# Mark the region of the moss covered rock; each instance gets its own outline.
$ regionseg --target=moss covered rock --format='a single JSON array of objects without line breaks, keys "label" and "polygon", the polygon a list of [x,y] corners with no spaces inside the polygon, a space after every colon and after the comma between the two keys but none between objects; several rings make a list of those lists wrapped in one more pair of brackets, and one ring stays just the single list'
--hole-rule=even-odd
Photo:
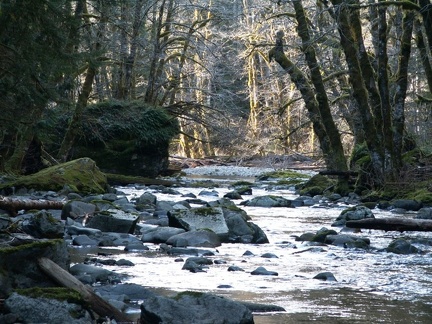
[{"label": "moss covered rock", "polygon": [[108,186],[106,177],[104,173],[100,171],[95,162],[89,158],[81,158],[44,169],[34,174],[20,177],[17,179],[0,185],[0,189],[4,189],[13,187],[16,189],[23,188],[47,191],[51,190],[56,191],[62,190],[65,186],[74,191],[84,193],[105,193]]},{"label": "moss covered rock", "polygon": [[327,177],[323,175],[319,174],[315,175],[300,187],[300,195],[304,196],[305,195],[310,196],[321,195],[327,190],[330,188],[334,187],[336,185],[336,181],[332,180]]}]

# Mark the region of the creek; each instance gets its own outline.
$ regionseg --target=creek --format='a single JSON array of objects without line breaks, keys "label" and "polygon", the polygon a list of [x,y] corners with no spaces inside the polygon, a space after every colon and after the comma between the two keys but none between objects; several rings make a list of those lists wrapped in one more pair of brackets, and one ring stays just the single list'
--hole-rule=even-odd
[{"label": "creek", "polygon": [[[360,233],[352,234],[370,238],[371,246],[370,250],[350,249],[329,245],[319,245],[296,241],[295,237],[307,232],[315,232],[323,227],[329,228],[336,217],[349,205],[322,203],[311,207],[279,208],[239,207],[245,210],[255,224],[263,229],[269,240],[270,244],[224,244],[216,249],[212,260],[224,260],[227,264],[213,264],[204,272],[192,273],[182,269],[183,262],[176,262],[177,256],[170,256],[159,251],[159,245],[146,244],[151,250],[137,253],[126,253],[121,249],[104,249],[136,264],[132,267],[104,266],[110,270],[125,275],[124,283],[134,283],[149,287],[162,294],[167,295],[186,290],[203,291],[225,296],[235,300],[278,305],[285,308],[286,312],[255,314],[254,319],[257,324],[274,324],[308,322],[335,323],[432,323],[432,255],[430,249],[432,238],[430,233],[412,232],[408,233],[388,232],[377,230],[364,230]],[[382,251],[393,239],[406,236],[414,240],[414,245],[422,250],[423,254],[399,255]],[[218,192],[218,197],[198,196],[199,192],[207,188],[180,187],[175,189],[183,194],[193,193],[203,200],[216,200],[233,189],[226,186],[239,178],[223,179],[214,177],[210,179],[223,184],[211,189]],[[253,196],[243,196],[244,200],[269,194],[291,199],[298,197],[292,189],[269,189],[263,185],[252,189]],[[147,191],[153,192],[160,200],[177,201],[186,199],[178,195],[163,194],[147,189],[140,189],[131,186],[116,188],[132,199]],[[276,271],[279,276],[257,276],[249,273],[261,266],[270,271]],[[332,272],[337,281],[324,281],[312,278],[320,272]],[[375,217],[395,217],[391,212],[374,209]],[[244,271],[227,272],[230,265],[241,267]],[[267,252],[275,254],[278,258],[264,258],[260,256]],[[406,213],[397,217],[413,218],[413,213]],[[243,256],[246,251],[252,252],[253,256]],[[217,288],[223,285],[231,288]],[[339,232],[342,228],[332,228]],[[189,256],[181,256],[184,260]]]}]

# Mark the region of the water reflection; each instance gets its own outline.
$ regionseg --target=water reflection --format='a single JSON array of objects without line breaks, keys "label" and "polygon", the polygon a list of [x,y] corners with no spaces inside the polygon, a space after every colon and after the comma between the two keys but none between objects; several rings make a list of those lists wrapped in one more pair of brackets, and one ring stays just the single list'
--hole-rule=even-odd
[{"label": "water reflection", "polygon": [[[191,273],[181,269],[184,262],[175,262],[176,258],[159,252],[158,245],[148,245],[151,251],[123,254],[122,250],[108,250],[119,258],[131,260],[136,266],[129,268],[113,266],[108,268],[128,276],[124,282],[136,283],[155,289],[168,295],[176,291],[191,290],[207,291],[244,301],[274,304],[286,308],[286,313],[256,314],[255,321],[259,324],[299,323],[312,321],[326,323],[432,323],[432,277],[429,233],[403,233],[376,231],[365,231],[354,235],[369,237],[372,247],[369,251],[349,249],[333,246],[312,246],[308,243],[296,242],[294,237],[309,231],[314,232],[323,227],[329,227],[346,205],[328,207],[324,205],[316,207],[284,208],[270,208],[242,207],[267,234],[271,244],[260,245],[238,244],[224,244],[216,250],[213,259],[223,259],[227,264],[211,265],[204,273]],[[414,237],[425,254],[407,255],[398,255],[381,251],[394,239],[403,236]],[[271,191],[262,188],[254,190],[254,196],[272,194],[292,199],[297,196],[290,190]],[[253,276],[249,274],[260,265],[268,270],[278,272],[278,276]],[[336,278],[337,282],[324,282],[313,278],[317,273],[331,271]],[[155,193],[159,200],[183,200],[180,196]],[[144,191],[131,188],[120,188],[131,197],[140,196]],[[176,188],[183,193],[199,193],[200,188]],[[394,216],[388,212],[373,210],[377,218]],[[239,266],[246,271],[228,272],[227,268],[232,265]],[[276,254],[278,259],[265,259],[260,256],[268,252]],[[230,188],[216,188],[221,198]],[[231,285],[230,289],[218,289],[218,285]],[[252,251],[253,256],[242,256],[246,250]],[[214,197],[199,197],[208,200],[218,199]],[[253,197],[245,196],[247,200]]]}]

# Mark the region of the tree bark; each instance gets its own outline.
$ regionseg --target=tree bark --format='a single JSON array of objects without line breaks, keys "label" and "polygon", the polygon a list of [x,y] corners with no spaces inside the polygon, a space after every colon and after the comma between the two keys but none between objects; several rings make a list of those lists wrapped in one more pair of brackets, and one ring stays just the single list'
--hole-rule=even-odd
[{"label": "tree bark", "polygon": [[38,264],[40,267],[47,275],[60,284],[66,287],[77,291],[86,302],[90,304],[91,308],[99,315],[103,317],[113,318],[118,322],[125,322],[129,323],[132,322],[127,316],[93,292],[93,291],[89,286],[85,285],[68,272],[49,259],[43,257],[38,259]]},{"label": "tree bark", "polygon": [[432,220],[425,220],[393,218],[378,219],[374,218],[369,218],[367,219],[347,221],[346,223],[346,227],[353,228],[372,229],[388,231],[398,231],[402,232],[407,231],[432,231]]},{"label": "tree bark", "polygon": [[16,216],[17,211],[21,210],[44,209],[62,209],[65,203],[66,202],[60,201],[38,200],[27,200],[0,196],[0,208],[8,211],[12,216]]}]

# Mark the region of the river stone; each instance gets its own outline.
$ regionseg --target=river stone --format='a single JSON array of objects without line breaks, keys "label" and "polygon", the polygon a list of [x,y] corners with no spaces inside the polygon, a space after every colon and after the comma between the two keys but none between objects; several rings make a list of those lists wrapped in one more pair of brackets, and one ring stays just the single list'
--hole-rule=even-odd
[{"label": "river stone", "polygon": [[81,201],[77,200],[73,200],[68,202],[63,206],[61,215],[61,219],[65,221],[68,217],[69,218],[76,220],[82,219],[87,215],[92,216],[94,213],[96,209],[96,205],[94,204]]},{"label": "river stone", "polygon": [[88,311],[81,305],[60,300],[43,298],[33,298],[21,295],[14,292],[5,300],[4,305],[9,312],[16,314],[22,323],[59,323],[82,324],[92,323],[92,318]]},{"label": "river stone", "polygon": [[322,272],[313,277],[313,279],[315,279],[327,281],[337,281],[333,273],[329,272]]},{"label": "river stone", "polygon": [[246,271],[242,268],[237,266],[229,266],[227,270],[227,271],[231,272],[240,271]]},{"label": "river stone", "polygon": [[71,226],[66,226],[66,230],[67,234],[72,235],[85,235],[93,237],[97,237],[102,235],[102,232],[98,229],[83,227],[82,226],[70,225]]},{"label": "river stone", "polygon": [[430,207],[424,207],[419,210],[415,218],[418,219],[432,219],[432,208]]},{"label": "river stone", "polygon": [[316,232],[311,241],[316,242],[324,243],[327,235],[337,235],[337,232],[334,230],[330,230],[325,227],[322,228]]},{"label": "river stone", "polygon": [[182,268],[182,270],[187,270],[193,273],[201,272],[205,272],[203,269],[203,265],[197,263],[190,259],[187,259],[184,264]]},{"label": "river stone", "polygon": [[275,305],[269,304],[263,304],[259,303],[247,302],[242,301],[241,303],[254,313],[258,313],[275,312],[284,312],[286,311],[283,307]]},{"label": "river stone", "polygon": [[267,196],[263,196],[252,198],[252,199],[241,202],[240,204],[245,206],[262,207],[291,207],[291,200],[289,200],[285,198],[277,196],[265,195]]},{"label": "river stone", "polygon": [[369,218],[375,218],[375,217],[372,211],[368,208],[364,206],[360,205],[352,207],[343,210],[341,213],[336,219],[334,223],[330,226],[343,226],[345,225],[347,221],[355,220],[359,220]]},{"label": "river stone", "polygon": [[222,241],[226,241],[229,233],[229,229],[225,220],[222,208],[218,207],[199,207],[197,208],[192,208],[189,210],[173,210],[168,213],[169,226],[181,228],[185,229],[187,231],[206,229],[210,230],[217,234]]},{"label": "river stone", "polygon": [[403,238],[399,238],[394,240],[388,245],[387,249],[387,252],[391,252],[397,254],[411,254],[418,253],[421,251],[414,246],[410,243],[410,242]]},{"label": "river stone", "polygon": [[189,246],[196,247],[216,247],[221,245],[221,241],[218,235],[210,230],[202,230],[190,231],[172,236],[166,241],[167,244],[176,247],[185,247]]},{"label": "river stone", "polygon": [[139,210],[143,210],[143,208],[147,208],[149,207],[153,208],[156,206],[157,198],[155,195],[149,192],[145,192],[137,199],[136,203],[138,211]]},{"label": "river stone", "polygon": [[99,242],[90,238],[86,235],[79,235],[75,237],[74,237],[72,241],[73,245],[78,246],[98,246],[98,244]]},{"label": "river stone", "polygon": [[397,199],[399,200],[395,200],[390,204],[392,204],[394,208],[400,208],[405,210],[416,211],[417,211],[423,207],[423,205],[422,203],[415,200],[407,199]]},{"label": "river stone", "polygon": [[114,278],[118,277],[117,276],[114,272],[100,267],[84,264],[75,264],[70,268],[69,272],[73,275],[79,278],[83,276],[90,276],[92,280],[93,283],[100,282],[104,283],[109,282]]},{"label": "river stone", "polygon": [[59,220],[54,218],[51,214],[45,211],[39,211],[28,219],[23,221],[21,224],[21,229],[26,233],[34,237],[39,238],[49,238],[47,239],[63,238],[65,229],[64,223]]},{"label": "river stone", "polygon": [[370,244],[370,240],[371,239],[367,238],[358,237],[354,235],[340,234],[336,234],[338,235],[327,235],[324,243],[347,248],[360,248],[365,249],[369,248]]},{"label": "river stone", "polygon": [[92,217],[86,226],[91,228],[95,228],[100,230],[103,232],[130,233],[134,233],[136,225],[140,218],[140,217],[134,214],[128,213],[118,209],[111,209],[97,214]]},{"label": "river stone", "polygon": [[168,255],[185,255],[204,256],[212,256],[215,254],[212,251],[203,249],[187,248],[175,247],[173,247],[167,250]]},{"label": "river stone", "polygon": [[229,192],[224,195],[224,196],[222,197],[231,199],[235,200],[239,200],[243,198],[242,197],[238,192],[234,190],[234,191]]},{"label": "river stone", "polygon": [[273,271],[269,271],[263,267],[259,267],[250,273],[252,274],[250,275],[257,275],[274,276],[278,276],[278,273]]},{"label": "river stone", "polygon": [[157,296],[151,298],[145,299],[141,305],[141,314],[140,323],[165,323],[188,324],[194,323],[207,324],[222,324],[229,323],[254,324],[252,312],[245,306],[238,302],[222,297],[207,293],[193,292],[184,292],[179,294],[172,298]]},{"label": "river stone", "polygon": [[186,232],[185,231],[185,230],[180,228],[170,227],[157,227],[150,230],[143,231],[143,234],[141,238],[141,241],[146,242],[159,244],[157,243],[166,243],[169,238],[175,235]]}]

